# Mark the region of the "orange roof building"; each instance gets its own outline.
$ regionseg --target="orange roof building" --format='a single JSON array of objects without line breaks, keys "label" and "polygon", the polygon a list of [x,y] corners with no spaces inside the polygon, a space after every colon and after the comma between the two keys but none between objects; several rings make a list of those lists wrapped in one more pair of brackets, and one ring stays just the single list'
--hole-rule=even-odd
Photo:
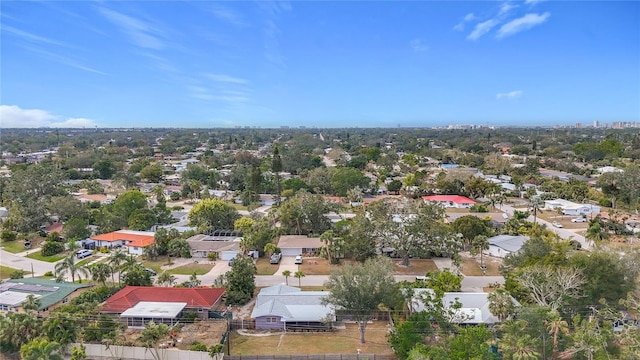
[{"label": "orange roof building", "polygon": [[144,248],[154,243],[155,239],[155,232],[124,230],[120,230],[91,237],[91,240],[95,243],[96,247],[105,247],[109,248],[126,247],[129,253],[136,255],[142,255]]}]

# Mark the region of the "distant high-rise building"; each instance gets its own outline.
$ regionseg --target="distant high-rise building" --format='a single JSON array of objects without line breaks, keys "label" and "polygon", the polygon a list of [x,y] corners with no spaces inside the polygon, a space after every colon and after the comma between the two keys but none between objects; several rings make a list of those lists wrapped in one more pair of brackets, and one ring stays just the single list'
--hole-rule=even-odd
[{"label": "distant high-rise building", "polygon": [[575,123],[575,128],[579,129],[582,128],[582,124],[580,122],[576,122],[578,123]]},{"label": "distant high-rise building", "polygon": [[600,124],[598,120],[594,120],[593,123],[593,127],[595,128],[599,128],[600,126]]}]

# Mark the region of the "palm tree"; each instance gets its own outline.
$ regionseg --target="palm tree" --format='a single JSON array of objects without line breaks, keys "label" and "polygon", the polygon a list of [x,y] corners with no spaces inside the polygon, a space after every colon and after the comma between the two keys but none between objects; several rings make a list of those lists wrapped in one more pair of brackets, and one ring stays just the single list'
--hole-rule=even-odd
[{"label": "palm tree", "polygon": [[144,248],[143,253],[145,255],[146,259],[152,260],[156,260],[159,254],[158,248],[158,244],[154,242]]},{"label": "palm tree", "polygon": [[73,254],[71,254],[55,265],[54,270],[57,275],[61,275],[66,273],[70,273],[73,283],[74,281],[77,274],[81,283],[80,275],[84,275],[88,277],[90,271],[86,267],[82,266],[78,266],[75,262],[75,258]]},{"label": "palm tree", "polygon": [[133,188],[137,185],[139,179],[137,175],[128,171],[122,171],[118,173],[113,177],[113,185],[119,186],[125,189],[125,190]]},{"label": "palm tree", "polygon": [[557,310],[552,310],[549,315],[550,317],[546,322],[549,333],[553,335],[553,353],[556,354],[558,350],[558,335],[562,333],[568,333],[568,323],[561,318]]},{"label": "palm tree", "polygon": [[304,272],[300,270],[299,270],[294,273],[294,277],[298,278],[299,284],[299,288],[301,285],[301,278],[305,276]]},{"label": "palm tree", "polygon": [[288,277],[292,276],[291,275],[291,271],[289,270],[284,270],[282,273],[283,276],[285,277],[286,285],[288,285]]},{"label": "palm tree", "polygon": [[156,283],[160,285],[167,285],[171,287],[176,282],[177,278],[173,275],[167,271],[163,271],[163,272],[159,274]]},{"label": "palm tree", "polygon": [[118,284],[120,285],[121,271],[121,266],[126,259],[127,257],[125,253],[121,251],[115,251],[110,254],[110,255],[108,259],[108,264],[111,265],[112,269],[112,282],[115,283],[114,276],[116,270],[118,270],[119,276],[119,280]]},{"label": "palm tree", "polygon": [[585,237],[593,242],[597,245],[601,244],[605,240],[609,239],[609,235],[606,230],[602,228],[599,220],[592,221],[587,230]]},{"label": "palm tree", "polygon": [[541,200],[539,196],[535,196],[530,199],[529,210],[533,211],[534,217],[534,223],[538,222],[537,221],[537,216],[538,212],[542,212],[542,210],[541,210],[544,206],[544,201]]},{"label": "palm tree", "polygon": [[51,342],[46,339],[34,339],[28,343],[23,346],[20,350],[20,355],[21,359],[28,360],[63,360],[63,356],[61,354],[63,350],[60,344],[54,341]]},{"label": "palm tree", "polygon": [[41,304],[41,301],[32,294],[30,294],[22,304],[22,308],[26,311],[37,311]]},{"label": "palm tree", "polygon": [[273,243],[267,243],[264,247],[264,252],[268,254],[266,255],[269,257],[278,250],[278,246]]},{"label": "palm tree", "polygon": [[166,198],[165,194],[166,186],[163,184],[158,184],[151,189],[151,193],[153,194],[156,199],[157,202],[165,202]]},{"label": "palm tree", "polygon": [[533,345],[534,340],[525,331],[528,324],[525,320],[510,320],[498,326],[500,330],[503,334],[499,346],[502,350],[506,358],[510,358],[516,360],[536,360],[540,358],[539,353],[536,352]]},{"label": "palm tree", "polygon": [[489,249],[489,244],[487,236],[483,235],[477,235],[472,241],[472,249],[474,253],[479,253],[481,258],[481,262],[480,266],[484,273],[485,269],[483,261],[483,253],[484,251]]},{"label": "palm tree", "polygon": [[491,313],[498,317],[499,321],[503,322],[510,317],[513,312],[514,308],[514,304],[510,295],[506,290],[502,288],[498,288],[493,292],[488,295],[489,305],[489,309]]},{"label": "palm tree", "polygon": [[93,280],[98,282],[105,286],[106,286],[106,281],[113,273],[112,269],[108,264],[104,263],[96,263],[90,267],[91,276]]}]

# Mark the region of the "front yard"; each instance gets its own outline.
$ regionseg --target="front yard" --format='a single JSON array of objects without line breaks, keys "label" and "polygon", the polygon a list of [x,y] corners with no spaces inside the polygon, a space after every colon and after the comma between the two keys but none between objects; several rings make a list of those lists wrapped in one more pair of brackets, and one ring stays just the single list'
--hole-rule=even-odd
[{"label": "front yard", "polygon": [[502,260],[484,255],[484,264],[486,267],[486,273],[483,273],[480,267],[480,256],[472,257],[462,256],[461,272],[466,276],[497,276],[501,275],[499,271],[499,266]]},{"label": "front yard", "polygon": [[[397,266],[394,275],[425,275],[427,272],[437,270],[437,267],[432,259],[411,259],[409,267],[400,265],[401,260],[397,259],[392,259]],[[330,265],[327,259],[319,258],[305,258],[303,264],[300,265],[300,270],[304,272],[305,275],[329,275],[332,269],[338,268],[345,263],[351,262],[353,260],[343,259],[340,264],[332,264]]]},{"label": "front yard", "polygon": [[231,355],[265,355],[284,354],[288,355],[303,354],[355,354],[359,351],[364,354],[394,354],[387,342],[386,335],[390,328],[389,322],[376,321],[368,324],[365,336],[366,343],[361,344],[359,330],[356,324],[346,324],[346,329],[323,333],[275,333],[271,334],[259,332],[247,335],[240,335],[236,330],[231,334]]}]

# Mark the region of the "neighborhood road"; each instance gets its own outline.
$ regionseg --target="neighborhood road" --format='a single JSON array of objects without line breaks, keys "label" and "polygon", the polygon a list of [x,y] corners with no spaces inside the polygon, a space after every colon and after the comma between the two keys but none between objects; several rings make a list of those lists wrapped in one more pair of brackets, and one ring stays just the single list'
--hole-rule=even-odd
[{"label": "neighborhood road", "polygon": [[[15,254],[8,252],[4,250],[0,250],[0,265],[16,269],[23,270],[30,274],[33,272],[33,276],[41,276],[50,271],[54,272],[55,263],[51,263],[33,259],[26,257],[27,252]],[[38,251],[35,249],[31,251]]]},{"label": "neighborhood road", "polygon": [[[561,228],[556,228],[552,223],[538,217],[537,219],[537,223],[546,225],[549,229],[557,234],[562,238],[566,240],[572,239],[578,241],[582,245],[582,249],[589,250],[591,247],[591,243],[585,237],[574,232],[573,231]],[[511,217],[516,209],[513,207],[506,205],[499,205],[498,207]],[[526,220],[533,222],[534,218],[533,216],[529,216]]]}]

